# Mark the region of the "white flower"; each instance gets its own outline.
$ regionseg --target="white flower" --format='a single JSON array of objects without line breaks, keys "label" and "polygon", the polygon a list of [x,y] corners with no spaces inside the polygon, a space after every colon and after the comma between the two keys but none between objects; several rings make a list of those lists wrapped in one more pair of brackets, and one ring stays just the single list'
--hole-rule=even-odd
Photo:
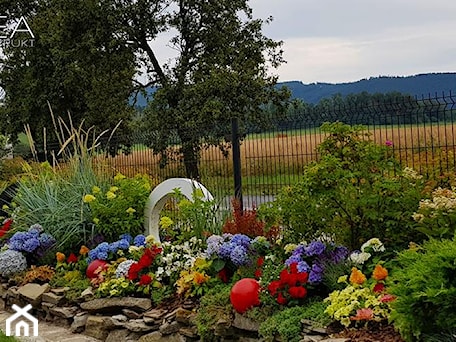
[{"label": "white flower", "polygon": [[362,264],[366,261],[371,257],[371,254],[366,252],[353,252],[349,257],[352,262],[359,265]]},{"label": "white flower", "polygon": [[385,250],[385,248],[382,242],[377,238],[373,238],[365,242],[361,247],[361,251],[364,252],[365,252],[366,249],[370,247],[373,251],[378,252],[384,252]]}]

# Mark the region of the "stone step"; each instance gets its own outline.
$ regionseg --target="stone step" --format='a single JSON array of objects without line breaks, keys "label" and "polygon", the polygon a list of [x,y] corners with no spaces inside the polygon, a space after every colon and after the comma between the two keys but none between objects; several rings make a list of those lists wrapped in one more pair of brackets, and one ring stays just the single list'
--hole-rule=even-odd
[{"label": "stone step", "polygon": [[[49,323],[50,322],[39,321],[38,326],[38,337],[29,336],[31,337],[18,337],[17,340],[24,342],[100,342],[100,340],[81,334],[71,333],[68,328]],[[6,312],[4,311],[0,311],[0,329],[5,332],[6,325],[6,321],[13,313]]]}]

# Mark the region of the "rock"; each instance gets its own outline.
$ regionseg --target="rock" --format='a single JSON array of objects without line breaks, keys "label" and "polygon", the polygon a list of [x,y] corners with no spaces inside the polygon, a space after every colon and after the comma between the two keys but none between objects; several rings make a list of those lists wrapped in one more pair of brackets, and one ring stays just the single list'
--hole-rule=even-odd
[{"label": "rock", "polygon": [[115,342],[126,341],[128,336],[130,332],[128,330],[124,329],[117,329],[110,332],[109,333],[105,341],[106,342]]},{"label": "rock", "polygon": [[184,342],[186,341],[185,337],[182,336],[178,334],[174,335],[167,336],[163,336],[160,332],[156,331],[140,337],[138,341],[139,342]]},{"label": "rock", "polygon": [[76,307],[53,307],[51,308],[50,309],[50,313],[58,317],[61,317],[66,319],[73,318],[79,309]]},{"label": "rock", "polygon": [[178,332],[181,326],[180,323],[176,322],[177,321],[173,321],[169,323],[166,322],[159,327],[159,330],[162,335],[169,335]]},{"label": "rock", "polygon": [[22,286],[18,289],[18,291],[19,295],[23,297],[27,302],[31,304],[35,307],[39,305],[41,302],[43,294],[49,291],[50,287],[47,283],[42,285],[34,283],[29,283]]},{"label": "rock", "polygon": [[239,329],[258,332],[259,326],[259,322],[257,322],[242,315],[236,312],[235,311],[235,316],[234,320],[232,324],[235,327]]},{"label": "rock", "polygon": [[198,337],[198,333],[196,325],[191,327],[184,327],[180,328],[178,332],[183,336],[195,339],[199,338]]},{"label": "rock", "polygon": [[75,333],[79,333],[83,331],[84,331],[87,320],[89,315],[85,312],[83,312],[76,314],[74,317],[74,319],[70,327],[71,332]]},{"label": "rock", "polygon": [[321,342],[348,342],[353,341],[349,338],[327,338],[329,339],[323,339],[319,341]]},{"label": "rock", "polygon": [[68,287],[64,287],[62,288],[52,288],[50,291],[53,293],[57,295],[64,296],[67,291],[68,291]]},{"label": "rock", "polygon": [[92,287],[88,287],[88,288],[81,292],[81,294],[79,298],[85,300],[89,300],[93,298],[94,296]]},{"label": "rock", "polygon": [[125,308],[133,310],[142,312],[146,311],[151,308],[152,304],[151,299],[145,298],[121,297],[117,298],[100,298],[91,300],[80,304],[81,308],[92,313],[111,312],[120,311]]},{"label": "rock", "polygon": [[104,341],[108,337],[109,333],[115,326],[112,322],[111,317],[89,315],[86,322],[84,334]]},{"label": "rock", "polygon": [[138,313],[132,310],[128,309],[122,309],[122,313],[126,316],[131,319],[139,319],[143,317],[143,315],[142,313]]},{"label": "rock", "polygon": [[164,319],[169,320],[174,320],[174,319],[176,315],[176,313],[178,309],[176,309],[168,313],[164,316]]},{"label": "rock", "polygon": [[6,303],[4,299],[0,298],[0,310],[5,310],[6,306]]},{"label": "rock", "polygon": [[127,316],[120,314],[118,315],[116,315],[112,316],[112,319],[119,322],[126,322],[128,320]]},{"label": "rock", "polygon": [[61,305],[64,302],[65,298],[63,295],[58,295],[52,292],[46,292],[48,293],[43,293],[42,300],[42,302],[45,302],[57,305]]},{"label": "rock", "polygon": [[136,320],[131,320],[125,323],[124,326],[127,329],[134,332],[149,332],[154,331],[159,329],[159,325],[151,326],[153,325],[146,325],[145,322],[141,319],[134,319]]},{"label": "rock", "polygon": [[167,310],[161,309],[153,309],[144,313],[143,316],[146,317],[159,321],[161,321],[167,312]]},{"label": "rock", "polygon": [[44,302],[41,303],[41,307],[47,314],[50,310],[50,309],[54,307],[55,305],[55,304]]},{"label": "rock", "polygon": [[234,331],[232,327],[231,326],[231,322],[224,319],[219,319],[216,323],[214,329],[214,335],[219,336],[232,336],[234,333]]},{"label": "rock", "polygon": [[175,317],[176,321],[182,323],[186,325],[189,325],[190,323],[190,318],[191,318],[195,315],[192,311],[182,308],[178,308],[176,312]]}]

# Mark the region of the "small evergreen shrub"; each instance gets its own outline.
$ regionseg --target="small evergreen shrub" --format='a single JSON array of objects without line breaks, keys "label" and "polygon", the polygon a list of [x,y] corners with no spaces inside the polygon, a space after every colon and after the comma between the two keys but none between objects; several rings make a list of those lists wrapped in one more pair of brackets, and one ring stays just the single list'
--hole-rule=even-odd
[{"label": "small evergreen shrub", "polygon": [[395,326],[407,342],[419,340],[423,334],[434,334],[454,329],[456,323],[456,240],[438,240],[432,239],[424,243],[422,247],[405,250],[398,255],[397,264],[392,273],[393,282],[390,287],[390,292],[398,298],[392,304],[393,311],[391,317]]},{"label": "small evergreen shrub", "polygon": [[320,129],[328,135],[318,148],[321,159],[310,164],[305,168],[302,178],[297,184],[284,188],[273,203],[260,207],[260,214],[271,225],[282,225],[285,239],[295,242],[301,239],[308,240],[323,236],[334,240],[338,243],[354,249],[372,237],[377,237],[387,245],[406,246],[412,239],[419,243],[425,236],[415,232],[412,216],[420,199],[423,182],[418,175],[402,171],[399,164],[394,158],[390,147],[378,145],[369,139],[362,126],[350,126],[337,122],[324,124]]}]

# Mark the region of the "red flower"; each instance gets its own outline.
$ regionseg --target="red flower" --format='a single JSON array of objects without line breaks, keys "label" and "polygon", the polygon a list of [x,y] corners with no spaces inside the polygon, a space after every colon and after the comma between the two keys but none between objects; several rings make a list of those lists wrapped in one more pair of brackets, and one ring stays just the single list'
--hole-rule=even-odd
[{"label": "red flower", "polygon": [[128,272],[128,279],[131,280],[136,280],[138,277],[139,272],[143,269],[142,268],[139,263],[135,263],[131,265]]},{"label": "red flower", "polygon": [[0,229],[0,237],[2,237],[7,233],[10,228],[11,225],[14,219],[8,218],[2,222],[4,223]]},{"label": "red flower", "polygon": [[288,284],[290,276],[290,274],[287,269],[285,269],[280,272],[280,281],[284,284]]},{"label": "red flower", "polygon": [[67,259],[67,263],[76,263],[78,261],[78,257],[73,253],[71,253],[68,257]]},{"label": "red flower", "polygon": [[284,305],[287,304],[287,299],[282,295],[283,294],[279,292],[277,297],[277,301],[280,305]]},{"label": "red flower", "polygon": [[152,281],[152,277],[150,275],[146,274],[140,277],[139,285],[145,286],[150,284]]},{"label": "red flower", "polygon": [[308,276],[309,276],[307,272],[300,272],[298,273],[297,274],[297,281],[302,285],[306,284],[308,280]]},{"label": "red flower", "polygon": [[297,264],[298,263],[292,263],[290,266],[290,270],[292,274],[296,274],[298,273]]},{"label": "red flower", "polygon": [[261,269],[257,269],[254,274],[254,277],[257,279],[261,278],[262,274],[262,270]]},{"label": "red flower", "polygon": [[370,320],[372,319],[374,314],[372,309],[368,308],[361,308],[363,309],[358,309],[356,312],[356,316],[354,316],[350,317],[350,320],[360,321],[361,320]]},{"label": "red flower", "polygon": [[383,292],[385,287],[383,283],[378,283],[374,286],[373,291],[373,292],[378,293],[379,293]]},{"label": "red flower", "polygon": [[257,265],[258,267],[262,267],[262,266],[264,263],[264,258],[260,256],[257,260]]},{"label": "red flower", "polygon": [[225,283],[227,283],[229,279],[227,272],[228,271],[224,268],[222,269],[218,272],[218,276],[221,281]]},{"label": "red flower", "polygon": [[275,296],[277,294],[278,288],[279,290],[282,286],[282,284],[280,280],[275,280],[277,281],[272,281],[268,286],[268,290],[272,296]]},{"label": "red flower", "polygon": [[293,286],[288,289],[288,292],[292,298],[296,299],[300,299],[305,297],[307,295],[307,291],[304,287],[300,286]]}]

